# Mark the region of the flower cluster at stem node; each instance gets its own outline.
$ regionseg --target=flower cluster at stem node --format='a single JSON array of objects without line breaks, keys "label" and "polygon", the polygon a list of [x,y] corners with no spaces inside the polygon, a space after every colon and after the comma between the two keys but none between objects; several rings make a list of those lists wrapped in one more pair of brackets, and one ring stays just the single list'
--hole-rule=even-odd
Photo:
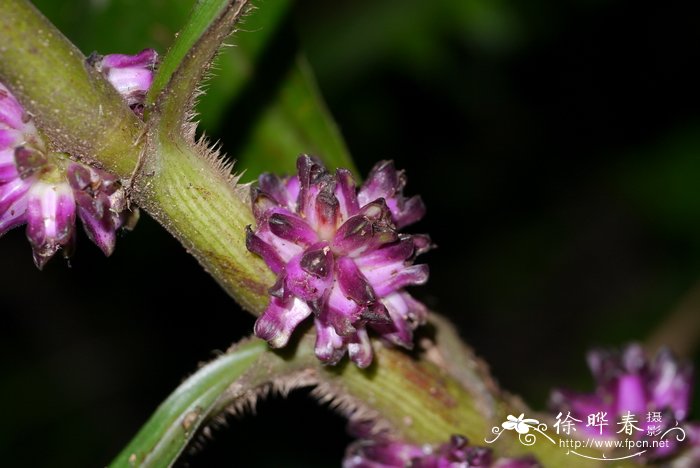
[{"label": "flower cluster at stem node", "polygon": [[348,446],[343,462],[343,468],[501,468],[537,468],[541,466],[533,457],[529,456],[518,458],[500,458],[494,459],[493,453],[489,448],[469,445],[468,441],[465,437],[458,435],[453,435],[448,442],[437,446],[428,444],[418,445],[412,444],[389,437],[384,434],[371,435],[362,425],[354,428],[351,424],[350,433],[361,438]]},{"label": "flower cluster at stem node", "polygon": [[426,210],[420,197],[404,198],[403,191],[406,180],[402,171],[397,171],[392,162],[382,161],[373,168],[366,182],[358,191],[350,171],[339,169],[333,175],[315,158],[303,154],[297,161],[298,175],[284,178],[269,174],[262,175],[252,195],[256,229],[248,228],[247,245],[249,250],[261,256],[278,278],[270,290],[270,304],[255,324],[255,334],[275,347],[285,347],[294,329],[312,314],[317,334],[315,352],[318,358],[327,364],[336,364],[346,353],[359,367],[366,367],[371,363],[373,354],[368,334],[369,328],[389,342],[408,348],[413,344],[413,330],[426,320],[427,308],[404,291],[405,286],[424,284],[428,278],[428,265],[413,265],[416,256],[433,247],[428,236],[402,234],[397,230],[422,218]]},{"label": "flower cluster at stem node", "polygon": [[[51,152],[39,133],[30,116],[7,88],[0,82],[0,237],[12,228],[27,224],[26,232],[32,248],[35,263],[40,268],[61,249],[66,257],[74,250],[76,216],[81,219],[87,235],[106,255],[110,255],[115,247],[117,229],[131,226],[137,218],[138,211],[128,212],[125,192],[117,178],[108,172],[71,160],[68,155]],[[138,115],[142,115],[145,95],[152,82],[157,56],[154,50],[148,49],[134,56],[114,54],[103,57],[93,56],[90,60],[124,98],[126,103]]]}]

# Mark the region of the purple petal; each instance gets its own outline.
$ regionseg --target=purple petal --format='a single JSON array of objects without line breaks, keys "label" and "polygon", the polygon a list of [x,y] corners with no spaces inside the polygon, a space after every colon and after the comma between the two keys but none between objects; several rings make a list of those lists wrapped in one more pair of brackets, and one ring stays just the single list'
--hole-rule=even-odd
[{"label": "purple petal", "polygon": [[415,265],[408,267],[397,267],[394,263],[384,267],[361,270],[374,289],[376,293],[379,297],[383,297],[393,292],[410,285],[421,285],[428,281],[429,271],[428,265],[423,264]]},{"label": "purple petal", "polygon": [[27,235],[33,250],[35,263],[40,270],[50,258],[63,246],[68,246],[74,234],[75,214],[75,202],[69,183],[59,183],[55,184],[42,181],[36,181],[28,192],[27,221]]},{"label": "purple petal", "polygon": [[297,216],[280,213],[273,213],[268,219],[270,231],[275,235],[281,238],[304,246],[308,246],[317,242],[318,238],[315,231],[303,220]]},{"label": "purple petal", "polygon": [[282,178],[270,173],[264,173],[259,177],[258,182],[259,190],[274,200],[277,204],[286,208],[292,211],[296,211],[297,200],[299,193],[299,182],[297,177]]},{"label": "purple petal", "polygon": [[321,184],[312,186],[308,193],[310,193],[309,200],[313,200],[313,205],[305,213],[310,225],[314,227],[320,239],[327,240],[331,240],[335,234],[339,219],[339,203],[333,192],[333,184],[324,180]]},{"label": "purple petal", "polygon": [[411,236],[416,250],[415,255],[418,256],[436,247],[432,242],[430,237],[426,234],[415,234]]},{"label": "purple petal", "polygon": [[635,343],[627,346],[624,350],[621,357],[621,362],[623,370],[627,373],[641,373],[645,371],[647,366],[647,361],[645,353],[642,347],[638,344]]},{"label": "purple petal", "polygon": [[81,191],[86,190],[92,186],[94,182],[93,176],[88,168],[80,164],[73,163],[68,166],[67,173],[67,177],[72,189]]},{"label": "purple petal", "polygon": [[352,259],[347,257],[340,257],[337,262],[337,277],[340,288],[347,297],[362,306],[366,306],[376,301],[377,297],[371,285],[362,274]]},{"label": "purple petal", "polygon": [[315,321],[315,326],[317,334],[315,348],[315,354],[319,360],[329,365],[333,365],[338,363],[345,353],[345,345],[342,337],[337,334],[332,326],[317,318]]},{"label": "purple petal", "polygon": [[372,169],[358,195],[360,206],[363,206],[371,202],[380,198],[388,199],[393,197],[397,192],[401,190],[405,184],[405,176],[396,170],[393,161],[379,161]]},{"label": "purple petal", "polygon": [[285,269],[286,273],[285,290],[297,297],[305,301],[315,301],[324,297],[333,283],[333,257],[328,246],[323,244],[319,244],[297,256],[287,263]]},{"label": "purple petal", "polygon": [[407,292],[392,293],[381,300],[389,314],[391,320],[391,324],[380,324],[372,326],[383,338],[397,345],[410,349],[413,347],[413,330],[426,321],[427,315],[427,308],[422,304],[411,297]]},{"label": "purple petal", "polygon": [[412,224],[418,221],[424,217],[427,210],[425,204],[420,196],[414,196],[405,200],[398,198],[395,203],[392,201],[388,201],[387,203],[392,214],[394,220],[398,228],[402,228]]},{"label": "purple petal", "polygon": [[680,364],[668,349],[662,349],[657,355],[652,367],[652,375],[650,385],[651,396],[656,408],[670,408],[673,412],[676,419],[680,421],[685,420],[689,411],[692,392],[692,366],[685,364]]},{"label": "purple petal", "polygon": [[366,368],[371,364],[373,356],[372,346],[366,330],[364,327],[360,327],[355,334],[349,337],[347,342],[347,346],[349,357],[359,368]]},{"label": "purple petal", "polygon": [[324,322],[333,327],[335,333],[341,336],[348,336],[356,331],[354,324],[360,320],[364,306],[359,305],[344,294],[336,281],[332,287],[324,309]]},{"label": "purple petal", "polygon": [[104,68],[126,68],[130,67],[143,68],[148,68],[153,69],[157,63],[158,55],[154,49],[144,49],[144,50],[135,55],[119,54],[111,54],[105,55],[100,65]]},{"label": "purple petal", "polygon": [[0,123],[14,129],[21,129],[24,124],[23,120],[24,112],[23,108],[9,90],[0,82]]},{"label": "purple petal", "polygon": [[129,96],[135,93],[141,93],[145,95],[152,83],[153,79],[153,72],[145,69],[131,68],[122,69],[114,68],[107,73],[107,78],[117,91],[123,96]]},{"label": "purple petal", "polygon": [[300,189],[298,207],[299,213],[305,217],[309,225],[316,230],[320,239],[325,240],[330,240],[334,234],[339,220],[339,203],[334,194],[335,186],[335,180],[320,162],[308,155],[302,155],[297,159],[297,164]]},{"label": "purple petal", "polygon": [[264,192],[257,188],[253,187],[251,190],[251,198],[253,201],[252,205],[255,218],[258,223],[262,222],[268,218],[271,211],[275,210],[279,205],[275,199],[271,197],[268,193]]},{"label": "purple petal", "polygon": [[420,220],[425,214],[426,208],[420,197],[416,196],[409,198],[404,197],[403,192],[406,180],[404,172],[396,170],[392,161],[382,161],[375,165],[363,187],[359,191],[358,196],[359,204],[363,206],[380,198],[385,199],[397,228],[401,228]]},{"label": "purple petal", "polygon": [[116,241],[116,228],[110,208],[111,204],[109,198],[103,193],[98,193],[94,198],[85,192],[76,192],[74,194],[78,208],[78,213],[88,237],[98,246],[106,256],[110,256],[113,252]]},{"label": "purple petal", "polygon": [[271,245],[264,241],[254,233],[250,226],[246,226],[246,246],[249,251],[262,257],[265,262],[268,266],[275,274],[279,274],[284,271],[285,263],[275,249]]},{"label": "purple petal", "polygon": [[13,228],[26,223],[27,219],[26,213],[27,209],[27,196],[22,196],[16,200],[5,209],[0,211],[0,237]]},{"label": "purple petal", "polygon": [[270,225],[268,221],[270,216],[279,213],[290,216],[294,216],[286,210],[281,208],[279,208],[267,213],[267,216],[262,219],[258,220],[258,226],[255,233],[260,239],[270,245],[284,262],[290,261],[294,256],[298,255],[304,250],[304,246],[298,245],[292,241],[286,240],[272,233]]},{"label": "purple petal", "polygon": [[17,202],[20,198],[24,197],[31,186],[31,182],[17,178],[4,184],[0,185],[0,213],[3,213],[9,210],[11,206]]},{"label": "purple petal", "polygon": [[640,413],[647,410],[647,397],[644,382],[641,376],[633,374],[621,375],[617,383],[616,395],[617,409],[617,414],[622,414],[628,411],[635,413]]},{"label": "purple petal", "polygon": [[382,267],[391,264],[395,264],[401,266],[414,255],[416,249],[413,236],[399,235],[399,241],[361,255],[354,258],[355,262],[361,269],[366,268],[368,269]]},{"label": "purple petal", "polygon": [[353,443],[348,447],[343,463],[343,468],[392,468],[412,466],[412,461],[420,458],[426,455],[423,449],[419,446],[397,441],[388,441],[360,440]]},{"label": "purple petal", "polygon": [[355,257],[376,249],[383,245],[398,240],[398,235],[390,218],[386,206],[381,201],[377,201],[363,207],[360,213],[346,221],[338,230],[333,240],[333,249],[337,254]]},{"label": "purple petal", "polygon": [[358,213],[359,209],[359,203],[357,197],[357,193],[355,182],[350,171],[343,169],[338,169],[336,172],[336,179],[335,196],[339,203],[339,210],[341,218],[340,222],[343,222]]},{"label": "purple petal", "polygon": [[9,149],[0,150],[0,184],[6,183],[18,177],[19,177],[14,160],[14,149],[8,148]]},{"label": "purple petal", "polygon": [[291,298],[288,302],[276,297],[271,297],[270,302],[266,310],[257,320],[255,324],[254,331],[255,335],[262,339],[266,340],[274,348],[280,348],[287,344],[292,333],[298,324],[311,314],[311,310],[305,302],[297,298]]}]

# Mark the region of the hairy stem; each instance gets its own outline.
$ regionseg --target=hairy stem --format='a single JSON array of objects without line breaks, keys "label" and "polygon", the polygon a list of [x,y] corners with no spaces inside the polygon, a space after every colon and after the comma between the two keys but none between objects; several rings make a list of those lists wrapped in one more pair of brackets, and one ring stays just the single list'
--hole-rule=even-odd
[{"label": "hairy stem", "polygon": [[267,302],[267,289],[274,281],[274,277],[262,260],[248,251],[245,244],[245,228],[254,222],[248,198],[248,186],[235,186],[229,176],[218,167],[214,156],[202,157],[202,149],[162,140],[156,136],[149,136],[146,162],[135,181],[132,195],[138,204],[175,236],[229,294],[233,296],[245,309],[257,315],[263,310]]}]

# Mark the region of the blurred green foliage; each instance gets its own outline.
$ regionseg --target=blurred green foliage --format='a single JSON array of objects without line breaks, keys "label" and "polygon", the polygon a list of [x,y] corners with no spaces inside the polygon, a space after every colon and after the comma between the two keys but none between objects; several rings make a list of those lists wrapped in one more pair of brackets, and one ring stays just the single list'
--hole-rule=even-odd
[{"label": "blurred green foliage", "polygon": [[[531,0],[451,0],[303,1],[262,0],[221,57],[198,108],[204,130],[247,170],[247,181],[265,168],[291,172],[297,152],[323,153],[340,162],[348,153],[328,119],[310,71],[314,74],[362,175],[379,159],[393,158],[409,175],[408,193],[422,193],[429,208],[427,219],[417,229],[431,232],[440,249],[430,254],[431,282],[415,294],[457,322],[464,337],[484,356],[503,385],[543,409],[550,387],[591,388],[583,354],[592,345],[615,345],[648,338],[696,284],[700,274],[700,99],[692,67],[699,59],[695,18],[682,4],[644,5],[628,0]],[[2,394],[22,409],[9,409],[0,437],[0,452],[47,466],[90,466],[107,463],[137,430],[160,400],[214,348],[221,349],[250,331],[251,325],[177,244],[145,218],[136,232],[122,240],[115,256],[106,262],[81,246],[72,271],[55,262],[41,275],[33,271],[22,233],[12,233],[0,241],[0,256],[17,268],[3,274],[3,312],[10,317],[3,336]],[[300,466],[336,465],[344,446],[341,421],[298,395],[293,401],[262,404],[259,418],[234,423],[188,461],[197,466],[229,466],[234,455],[241,466],[280,465],[273,455],[253,450],[236,454],[234,445],[242,440],[255,448],[255,438],[274,438],[280,453],[298,453]],[[40,0],[35,3],[86,53],[135,52],[150,46],[164,52],[190,11],[193,1],[140,0]],[[299,448],[309,436],[290,428],[300,418],[317,421],[325,428],[325,444]],[[115,294],[106,277],[131,277],[130,294]],[[150,282],[156,276],[179,295],[171,299]],[[186,317],[192,310],[210,315],[209,323],[193,324]],[[35,437],[42,438],[44,451],[32,452]],[[95,314],[94,307],[106,294],[111,300]],[[31,284],[41,284],[43,295],[32,294]]]}]

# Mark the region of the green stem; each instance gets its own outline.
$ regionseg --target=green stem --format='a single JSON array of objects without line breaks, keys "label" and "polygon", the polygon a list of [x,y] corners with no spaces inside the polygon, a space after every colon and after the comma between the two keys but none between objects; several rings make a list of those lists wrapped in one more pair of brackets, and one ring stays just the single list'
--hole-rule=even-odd
[{"label": "green stem", "polygon": [[212,408],[222,394],[266,351],[266,344],[258,340],[253,340],[241,345],[236,349],[202,367],[165,400],[128,446],[116,458],[110,466],[117,467],[136,466],[143,467],[163,467],[171,465],[210,414]]},{"label": "green stem", "polygon": [[192,111],[194,101],[203,77],[207,73],[216,54],[224,41],[232,32],[235,26],[248,8],[248,0],[200,0],[196,5],[189,21],[179,34],[175,42],[165,57],[147,97],[146,118],[152,113],[158,114],[160,129],[169,132],[171,138],[180,137]]},{"label": "green stem", "polygon": [[2,39],[0,46],[0,80],[9,87],[29,112],[35,117],[40,128],[49,138],[55,151],[69,153],[76,157],[98,162],[103,167],[123,177],[128,177],[136,167],[140,151],[143,123],[138,120],[113,87],[92,67],[87,64],[82,53],[65,38],[50,22],[27,1],[19,0],[2,0],[0,8],[0,35]]},{"label": "green stem", "polygon": [[274,281],[274,276],[261,259],[247,250],[245,243],[245,227],[255,223],[248,198],[248,186],[235,187],[227,173],[221,171],[214,160],[203,157],[198,150],[185,145],[167,141],[160,141],[157,136],[149,136],[146,161],[139,176],[135,180],[132,194],[137,203],[174,235],[217,281],[221,286],[247,310],[257,315],[265,308],[267,301],[267,290]]}]

